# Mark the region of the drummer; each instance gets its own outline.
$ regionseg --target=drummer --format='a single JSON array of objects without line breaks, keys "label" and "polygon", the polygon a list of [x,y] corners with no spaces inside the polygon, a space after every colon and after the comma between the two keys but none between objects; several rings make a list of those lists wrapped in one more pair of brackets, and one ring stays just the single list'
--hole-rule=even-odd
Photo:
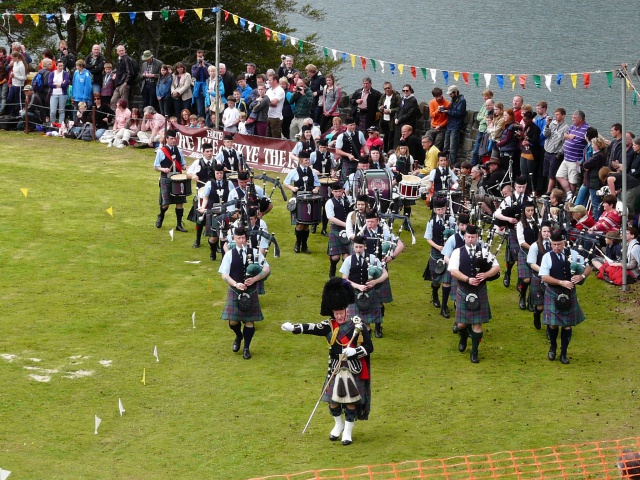
[{"label": "drummer", "polygon": [[[444,256],[445,240],[445,230],[452,230],[455,225],[455,221],[450,218],[446,218],[446,204],[444,199],[436,197],[433,201],[433,214],[427,225],[424,237],[431,247],[428,269],[430,276],[432,291],[432,303],[434,307],[439,308],[441,316],[448,319],[450,315],[448,307],[448,301],[451,289],[451,275],[448,270]],[[442,286],[443,297],[441,304],[439,298],[439,292],[440,286]],[[425,274],[425,279],[430,279]]]},{"label": "drummer", "polygon": [[341,258],[343,259],[351,253],[351,246],[345,230],[347,217],[350,210],[349,205],[344,194],[344,187],[337,181],[330,186],[333,197],[325,202],[325,208],[329,222],[331,222],[331,228],[329,236],[327,252],[330,262],[329,278],[336,276],[337,265]]},{"label": "drummer", "polygon": [[[334,156],[328,149],[328,143],[326,139],[320,139],[316,145],[316,150],[310,154],[310,160],[312,167],[317,173],[320,178],[324,178],[330,181],[337,178],[338,173],[334,170]],[[321,234],[326,237],[330,237],[327,232],[328,220],[325,209],[325,204],[323,204],[322,213],[322,229]],[[327,191],[327,195],[323,198],[330,198]]]},{"label": "drummer", "polygon": [[366,226],[366,213],[368,205],[368,197],[365,193],[357,196],[355,204],[356,209],[347,216],[346,227],[346,233],[348,238],[352,241],[355,235],[358,234],[362,235]]},{"label": "drummer", "polygon": [[370,151],[369,156],[369,169],[375,170],[384,169],[388,171],[390,175],[393,174],[391,170],[385,162],[382,153],[382,148],[375,146],[373,146]]},{"label": "drummer", "polygon": [[312,126],[308,125],[304,125],[301,130],[301,139],[296,144],[292,150],[289,155],[290,161],[294,162],[299,164],[299,153],[303,151],[307,152],[310,156],[316,149],[315,142],[312,135]]},{"label": "drummer", "polygon": [[[205,213],[205,210],[211,210],[214,206],[223,204],[229,200],[230,192],[234,190],[233,184],[228,180],[224,180],[224,168],[222,164],[215,164],[215,170],[214,179],[207,182],[199,194],[202,198],[201,206],[198,210],[199,213]],[[199,228],[205,227],[205,234],[209,237],[208,242],[210,249],[210,259],[215,262],[219,239],[222,238],[224,243],[225,232],[229,227],[229,220],[227,219],[218,223],[217,225],[211,225],[210,219],[217,214],[209,213],[209,220]],[[218,213],[223,213],[221,207]]]},{"label": "drummer", "polygon": [[[317,194],[319,190],[320,184],[317,174],[310,166],[310,153],[305,150],[301,150],[297,155],[299,165],[296,169],[292,169],[288,174],[284,181],[284,186],[293,192],[296,197],[300,193],[310,193]],[[308,250],[309,226],[310,225],[299,223],[294,209],[291,213],[292,223],[295,227],[296,242],[294,248],[295,253],[303,252],[308,254],[312,253]]]},{"label": "drummer", "polygon": [[[451,255],[455,249],[462,247],[465,243],[465,237],[466,228],[470,221],[469,214],[459,214],[456,222],[457,232],[446,240],[444,247],[441,253],[444,257],[445,264],[448,266]],[[455,308],[455,300],[456,296],[457,280],[452,275],[451,280],[451,288],[450,292],[451,296],[454,300],[454,310]],[[457,322],[454,321],[453,328],[454,333],[458,332]],[[443,285],[443,301],[444,299],[444,292],[445,288]]]},{"label": "drummer", "polygon": [[366,141],[362,132],[356,129],[356,122],[352,117],[347,117],[345,121],[346,127],[346,131],[338,136],[335,147],[336,156],[340,156],[342,167],[340,181],[345,181],[347,177],[358,169],[357,161],[361,156],[361,150],[368,155],[368,149],[366,146]]},{"label": "drummer", "polygon": [[456,186],[458,178],[454,171],[449,168],[449,164],[448,157],[446,152],[440,152],[438,155],[438,167],[432,170],[429,175],[429,179],[431,183],[434,194],[434,197],[444,197],[445,201],[448,197],[450,189]]},{"label": "drummer", "polygon": [[154,169],[160,173],[159,185],[160,189],[159,201],[160,207],[160,212],[156,221],[156,227],[161,228],[164,220],[165,214],[171,204],[175,204],[175,210],[177,222],[175,229],[181,232],[187,232],[182,223],[183,211],[183,205],[187,201],[186,196],[174,196],[170,194],[171,190],[171,182],[169,174],[173,172],[177,173],[181,173],[186,170],[186,164],[182,150],[177,145],[178,142],[176,130],[167,130],[165,135],[167,143],[164,147],[158,148],[154,163]]},{"label": "drummer", "polygon": [[233,134],[228,132],[224,134],[223,141],[223,148],[221,148],[216,156],[216,161],[224,166],[226,172],[236,172],[240,171],[241,167],[238,153],[236,151],[233,147]]},{"label": "drummer", "polygon": [[361,193],[367,193],[367,189],[364,187],[366,183],[365,180],[365,173],[369,168],[369,156],[365,155],[358,159],[357,164],[357,170],[349,175],[344,185],[348,196],[349,196],[351,201],[357,197]]},{"label": "drummer", "polygon": [[[196,192],[201,188],[205,186],[208,181],[214,178],[214,167],[216,163],[213,157],[213,147],[211,143],[202,143],[203,156],[193,162],[187,171],[187,177],[196,181]],[[188,220],[195,222],[196,234],[196,239],[192,248],[199,248],[202,234],[205,226],[203,222],[199,222],[196,212],[198,209],[198,195],[194,195],[194,204],[188,216]]]}]

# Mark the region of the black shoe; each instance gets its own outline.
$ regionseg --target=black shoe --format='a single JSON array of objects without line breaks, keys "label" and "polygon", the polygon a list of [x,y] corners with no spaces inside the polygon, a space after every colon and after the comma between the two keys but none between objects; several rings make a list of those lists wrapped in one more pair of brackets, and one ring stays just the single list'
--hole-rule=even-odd
[{"label": "black shoe", "polygon": [[455,334],[459,333],[459,330],[457,325],[457,321],[456,322],[455,320],[452,328],[452,332]]},{"label": "black shoe", "polygon": [[155,224],[156,228],[161,228],[163,223],[164,218],[163,217],[162,215],[158,215],[157,219]]},{"label": "black shoe", "polygon": [[180,225],[176,225],[175,230],[181,232],[185,233],[189,231],[181,225],[183,224],[178,224]]},{"label": "black shoe", "polygon": [[537,331],[541,329],[541,320],[539,316],[534,316],[533,324]]},{"label": "black shoe", "polygon": [[322,230],[321,233],[321,235],[325,237],[329,237],[329,232],[328,234],[326,230]]},{"label": "black shoe", "polygon": [[298,243],[296,243],[294,247],[294,251],[295,253],[299,253],[300,251],[300,244]]},{"label": "black shoe", "polygon": [[527,306],[529,311],[533,313],[536,309],[536,307],[533,303],[531,299],[531,297],[528,298]]},{"label": "black shoe", "polygon": [[200,242],[196,240],[192,246],[194,248],[199,248],[200,246]]},{"label": "black shoe", "polygon": [[435,308],[441,308],[440,300],[439,300],[437,292],[432,294],[432,303]]},{"label": "black shoe", "polygon": [[308,248],[307,246],[303,246],[301,249],[302,252],[306,254],[311,254],[311,252]]},{"label": "black shoe", "polygon": [[510,282],[511,272],[507,271],[506,271],[504,275],[503,281],[503,285],[508,288],[510,286]]},{"label": "black shoe", "polygon": [[215,250],[210,252],[210,259],[211,261],[215,261],[217,257],[216,252]]},{"label": "black shoe", "polygon": [[519,300],[519,307],[521,310],[525,310],[527,308],[526,305],[526,300],[524,296],[520,295]]},{"label": "black shoe", "polygon": [[238,352],[240,349],[242,338],[243,337],[236,337],[236,338],[233,343],[232,347],[232,351],[234,352]]},{"label": "black shoe", "polygon": [[382,327],[380,324],[375,324],[375,337],[378,338],[383,338]]},{"label": "black shoe", "polygon": [[567,358],[566,354],[561,354],[560,357],[560,362],[565,365],[570,363],[569,359]]},{"label": "black shoe", "polygon": [[352,440],[342,440],[342,445],[347,446],[351,444],[352,444]]},{"label": "black shoe", "polygon": [[479,363],[478,352],[476,351],[471,351],[470,354],[470,361],[475,364]]},{"label": "black shoe", "polygon": [[311,233],[315,234],[317,231],[317,225],[312,225],[311,228]]},{"label": "black shoe", "polygon": [[450,317],[448,306],[445,304],[446,305],[442,305],[440,313],[444,318],[449,319]]},{"label": "black shoe", "polygon": [[556,357],[556,350],[552,348],[551,347],[548,353],[548,358],[550,361],[554,361]]},{"label": "black shoe", "polygon": [[458,348],[461,353],[465,351],[467,347],[468,335],[469,337],[468,333],[465,329],[460,332],[460,338]]},{"label": "black shoe", "polygon": [[244,348],[243,353],[243,359],[245,359],[247,360],[251,358],[251,354],[249,348]]}]

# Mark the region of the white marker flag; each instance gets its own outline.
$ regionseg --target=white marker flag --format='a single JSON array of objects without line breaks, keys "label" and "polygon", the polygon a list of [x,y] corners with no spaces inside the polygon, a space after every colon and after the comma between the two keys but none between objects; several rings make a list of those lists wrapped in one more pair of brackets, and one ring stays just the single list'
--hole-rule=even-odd
[{"label": "white marker flag", "polygon": [[197,328],[196,327],[195,322],[196,317],[196,313],[195,310],[192,314],[192,321],[193,329]]},{"label": "white marker flag", "polygon": [[95,429],[94,433],[97,434],[98,434],[98,428],[101,422],[101,419],[95,415]]},{"label": "white marker flag", "polygon": [[157,349],[157,346],[154,346],[154,349],[153,354],[157,361],[158,363],[159,361],[158,353]]},{"label": "white marker flag", "polygon": [[169,234],[172,242],[174,239],[174,231],[172,228],[169,232]]},{"label": "white marker flag", "polygon": [[124,408],[120,398],[119,397],[118,402],[119,411],[121,418],[123,414],[124,413],[127,411]]},{"label": "white marker flag", "polygon": [[0,468],[0,480],[6,480],[11,473],[11,471],[4,470]]}]

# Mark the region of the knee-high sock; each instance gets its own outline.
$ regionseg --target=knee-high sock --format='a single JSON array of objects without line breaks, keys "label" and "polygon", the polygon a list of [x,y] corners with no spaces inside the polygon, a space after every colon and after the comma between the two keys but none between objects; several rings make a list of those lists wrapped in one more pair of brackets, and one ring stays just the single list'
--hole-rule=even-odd
[{"label": "knee-high sock", "polygon": [[561,355],[565,355],[566,357],[567,349],[571,340],[572,334],[572,329],[562,329],[561,332]]},{"label": "knee-high sock", "polygon": [[553,329],[548,326],[547,327],[547,332],[550,340],[551,348],[555,350],[557,347],[558,328]]},{"label": "knee-high sock", "polygon": [[176,214],[177,221],[177,225],[181,225],[182,223],[182,219],[184,210],[176,208],[175,210]]},{"label": "knee-high sock", "polygon": [[302,235],[300,234],[303,232],[296,229],[295,232],[296,240],[296,244],[299,246],[301,243],[301,239]]},{"label": "knee-high sock", "polygon": [[523,298],[526,298],[526,295],[529,285],[530,284],[523,281],[521,284],[521,289],[520,293]]},{"label": "knee-high sock", "polygon": [[203,229],[204,228],[200,225],[196,225],[196,241],[199,245],[201,240]]},{"label": "knee-high sock", "polygon": [[249,327],[245,325],[243,330],[244,344],[244,348],[249,348],[253,337],[255,332],[255,327]]},{"label": "knee-high sock", "polygon": [[165,214],[168,209],[168,208],[169,207],[165,208],[162,206],[160,206],[160,216],[163,220],[165,215]]},{"label": "knee-high sock", "polygon": [[230,322],[229,326],[231,330],[235,333],[237,338],[241,338],[242,336],[241,324],[239,323],[232,325]]},{"label": "knee-high sock", "polygon": [[442,295],[443,293],[442,302],[442,306],[446,306],[448,301],[451,289],[451,286],[443,286],[442,289]]},{"label": "knee-high sock", "polygon": [[511,271],[514,265],[514,262],[510,262],[512,263],[507,262],[506,264],[507,266],[507,272],[510,273],[511,273]]},{"label": "knee-high sock", "polygon": [[339,259],[335,260],[330,258],[330,270],[329,275],[330,277],[334,277],[336,275],[337,265],[339,263]]},{"label": "knee-high sock", "polygon": [[303,248],[308,248],[308,239],[310,235],[310,231],[308,230],[303,230],[301,233],[301,243]]},{"label": "knee-high sock", "polygon": [[471,336],[472,342],[472,349],[473,353],[478,351],[478,347],[483,336],[483,332],[476,332],[472,330],[470,330],[469,335]]}]

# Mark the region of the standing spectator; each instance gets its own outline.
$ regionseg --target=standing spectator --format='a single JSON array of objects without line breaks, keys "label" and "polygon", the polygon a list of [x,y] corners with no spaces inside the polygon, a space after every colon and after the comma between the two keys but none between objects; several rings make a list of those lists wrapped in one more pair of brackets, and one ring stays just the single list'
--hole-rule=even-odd
[{"label": "standing spectator", "polygon": [[[282,125],[281,129],[283,138],[289,139],[291,135],[290,129],[294,116],[293,109],[295,105],[293,101],[293,93],[289,89],[290,86],[285,76],[278,79],[280,85],[285,92],[285,98],[282,111]],[[301,79],[296,71],[296,81]]]},{"label": "standing spectator", "polygon": [[38,72],[42,80],[42,89],[38,92],[33,91],[33,101],[37,101],[37,103],[43,105],[42,110],[43,108],[44,122],[48,121],[49,113],[49,98],[50,94],[49,81],[49,76],[53,73],[52,60],[46,57],[42,62],[42,68]]},{"label": "standing spectator", "polygon": [[[212,65],[204,59],[206,53],[202,50],[198,50],[197,53],[196,62],[191,69],[191,74],[193,85],[193,90],[192,103],[195,103],[196,108],[191,108],[192,111],[197,111],[197,115],[200,117],[205,117],[206,111],[205,107],[207,95],[207,90],[206,86],[209,76],[208,68]],[[233,90],[227,90],[228,94],[231,94]]]},{"label": "standing spectator", "polygon": [[56,63],[62,63],[64,69],[69,73],[71,73],[75,67],[76,61],[75,55],[69,50],[67,43],[64,39],[59,42],[59,51],[55,57]]},{"label": "standing spectator", "polygon": [[546,118],[543,134],[546,139],[544,145],[544,159],[542,175],[548,179],[547,196],[556,187],[556,174],[560,164],[557,157],[559,153],[563,151],[564,141],[564,134],[570,127],[565,123],[566,111],[564,108],[560,107],[554,111],[554,117],[548,116]]},{"label": "standing spectator", "polygon": [[608,153],[607,158],[607,166],[613,170],[616,165],[612,166],[613,163],[619,164],[621,162],[623,145],[622,144],[622,127],[620,123],[616,123],[611,126],[610,134],[611,132],[612,139],[609,145]]},{"label": "standing spectator", "polygon": [[180,112],[185,109],[189,110],[191,106],[192,91],[191,90],[191,75],[187,73],[184,64],[178,61],[173,68],[174,71],[171,89],[171,93],[174,106],[174,112]]},{"label": "standing spectator", "polygon": [[235,77],[231,71],[227,70],[225,63],[219,63],[219,72],[220,78],[224,85],[224,90],[229,96],[237,86],[236,82]]},{"label": "standing spectator", "polygon": [[539,101],[536,105],[536,115],[534,119],[535,124],[539,127],[541,133],[540,138],[540,146],[543,151],[546,140],[546,136],[544,134],[544,129],[546,125],[547,114],[547,110],[548,106],[546,101]]},{"label": "standing spectator", "polygon": [[516,123],[520,123],[522,121],[522,117],[523,113],[522,108],[524,101],[522,96],[520,95],[516,95],[513,97],[512,104],[513,110]]},{"label": "standing spectator", "polygon": [[402,89],[403,96],[400,102],[400,107],[397,112],[396,117],[394,122],[396,126],[395,131],[395,135],[394,146],[398,146],[401,135],[402,126],[409,125],[415,130],[416,122],[420,114],[416,97],[414,95],[414,91],[410,84],[405,84]]},{"label": "standing spectator", "polygon": [[252,87],[247,84],[244,75],[239,75],[236,79],[237,89],[240,93],[241,98],[246,102],[253,91]]},{"label": "standing spectator", "polygon": [[258,85],[257,90],[258,94],[254,101],[249,105],[250,109],[255,116],[254,127],[254,134],[261,136],[267,136],[268,114],[270,106],[270,101],[266,94],[266,89],[265,85]]},{"label": "standing spectator", "polygon": [[101,93],[104,68],[106,60],[101,53],[101,46],[97,44],[93,45],[91,54],[85,58],[85,66],[92,77],[92,93]]},{"label": "standing spectator", "polygon": [[235,134],[238,130],[238,124],[240,121],[239,112],[235,105],[235,98],[230,95],[227,99],[227,108],[224,110],[222,119],[225,132],[229,132]]},{"label": "standing spectator", "polygon": [[300,132],[303,125],[304,119],[312,115],[313,94],[311,90],[304,79],[298,79],[296,86],[296,88],[292,94],[291,104],[295,104],[293,111],[293,118],[290,129],[290,138],[293,140]]},{"label": "standing spectator", "polygon": [[8,92],[8,63],[9,63],[6,55],[7,53],[5,47],[0,46],[0,114],[3,114],[5,109]]},{"label": "standing spectator", "polygon": [[521,131],[520,126],[515,120],[513,109],[506,109],[503,114],[504,122],[501,138],[496,145],[499,151],[500,165],[503,170],[508,171],[509,167],[509,159],[512,163],[513,172],[512,176],[516,176],[515,172],[516,164],[519,169],[520,154],[519,135]]},{"label": "standing spectator", "polygon": [[132,60],[126,53],[126,48],[122,45],[118,45],[116,49],[118,57],[118,64],[116,68],[116,72],[111,75],[114,82],[114,91],[111,100],[110,105],[112,109],[116,109],[117,102],[121,97],[128,101],[129,98],[130,84],[135,80],[134,75],[134,68]]},{"label": "standing spectator", "polygon": [[68,89],[70,82],[70,77],[68,73],[64,68],[64,64],[60,61],[56,66],[56,71],[49,75],[50,103],[50,119],[51,123],[55,123],[56,117],[56,112],[58,112],[59,123],[63,126],[65,119],[65,106],[67,101]]},{"label": "standing spectator", "polygon": [[[311,110],[311,116],[313,119],[314,123],[320,123],[320,117],[321,113],[319,104],[319,100],[323,89],[326,84],[326,79],[314,64],[308,64],[305,69],[308,79],[308,85],[312,92],[313,98]],[[377,97],[374,105],[374,109],[377,102]]]},{"label": "standing spectator", "polygon": [[365,77],[363,80],[362,88],[356,90],[352,96],[350,102],[352,106],[350,116],[355,119],[359,131],[364,133],[371,126],[375,124],[375,119],[379,100],[382,94],[376,90],[372,88],[372,82],[370,77]]},{"label": "standing spectator", "polygon": [[461,95],[457,86],[452,85],[448,88],[447,93],[451,99],[451,103],[447,109],[443,110],[448,116],[444,143],[445,145],[444,150],[449,152],[449,162],[452,167],[458,167],[457,156],[458,151],[462,138],[462,134],[464,130],[464,122],[466,114],[466,101],[463,95]]},{"label": "standing spectator", "polygon": [[143,108],[150,105],[154,107],[154,109],[159,110],[159,104],[156,93],[156,85],[159,78],[161,69],[163,62],[157,59],[155,59],[152,52],[147,50],[142,53],[141,60],[140,70],[138,78],[140,82],[142,102]]},{"label": "standing spectator", "polygon": [[520,173],[526,177],[528,182],[533,181],[533,177],[537,171],[537,167],[541,160],[541,150],[539,142],[540,136],[540,130],[534,121],[534,115],[532,111],[528,111],[523,114],[523,120],[524,124],[523,135],[521,143],[520,166]]},{"label": "standing spectator", "polygon": [[[487,129],[487,118],[489,115],[493,116],[493,107],[490,111],[487,105],[493,105],[493,90],[487,89],[482,92],[483,101],[483,105],[475,118],[478,122],[478,133],[475,141],[471,165],[473,166],[477,165],[479,161],[479,150],[482,139]],[[491,99],[491,103],[487,102]]]},{"label": "standing spectator", "polygon": [[111,99],[113,94],[114,88],[114,81],[112,77],[112,64],[108,62],[104,64],[104,70],[102,82],[101,92],[101,96],[104,103],[111,104]]},{"label": "standing spectator", "polygon": [[339,104],[342,94],[341,88],[335,84],[335,78],[332,74],[328,74],[325,78],[326,84],[323,88],[321,101],[322,115],[320,121],[320,129],[322,133],[325,133],[331,126],[333,118],[339,115]]},{"label": "standing spectator", "polygon": [[246,70],[245,77],[246,83],[250,88],[254,90],[257,88],[257,84],[256,67],[255,63],[246,63]]},{"label": "standing spectator", "polygon": [[11,82],[11,86],[9,89],[8,102],[10,105],[10,109],[14,115],[18,115],[22,107],[22,92],[27,76],[28,66],[19,53],[13,51],[11,54],[11,60],[8,67],[10,69],[9,78]]},{"label": "standing spectator", "polygon": [[591,126],[585,122],[585,115],[583,111],[577,110],[572,116],[573,125],[569,129],[564,135],[564,159],[558,169],[556,176],[557,180],[560,184],[567,194],[568,200],[574,194],[580,178],[579,163],[582,159],[582,154],[584,149],[587,145],[587,141],[585,137],[587,129]]},{"label": "standing spectator", "polygon": [[285,101],[285,91],[280,85],[276,75],[270,75],[269,80],[270,90],[266,93],[270,101],[270,107],[268,113],[268,124],[267,137],[274,138],[280,139],[282,136],[282,124],[283,114],[282,116],[283,105]]},{"label": "standing spectator", "polygon": [[431,128],[428,133],[431,136],[433,143],[439,151],[443,151],[445,142],[445,134],[448,120],[448,116],[446,112],[450,105],[450,102],[444,98],[442,89],[436,86],[432,91],[432,96],[434,97],[429,104],[429,110],[431,122]]},{"label": "standing spectator", "polygon": [[172,78],[169,65],[163,64],[160,69],[160,73],[156,84],[155,93],[160,113],[164,116],[171,116],[172,111],[171,88]]},{"label": "standing spectator", "polygon": [[81,59],[76,62],[76,70],[73,75],[72,86],[73,106],[75,111],[77,111],[79,102],[85,102],[89,108],[92,103],[92,82],[90,73],[85,68],[85,61]]},{"label": "standing spectator", "polygon": [[400,103],[400,94],[394,90],[390,82],[385,82],[383,86],[384,88],[384,95],[381,96],[378,102],[378,109],[381,114],[380,123],[380,130],[383,137],[383,151],[387,152],[392,148],[394,133],[396,128],[395,119]]},{"label": "standing spectator", "polygon": [[[226,105],[225,90],[224,84],[221,78],[216,73],[216,69],[213,65],[208,68],[209,78],[206,85],[208,98],[206,104],[209,108],[210,114],[208,118],[210,128],[219,128],[220,121],[224,109]],[[220,98],[218,106],[217,118],[213,121],[211,115],[215,115],[217,94],[219,93],[219,98]]]},{"label": "standing spectator", "polygon": [[11,53],[15,52],[19,54],[20,58],[24,60],[26,62],[27,66],[32,63],[32,59],[30,55],[28,54],[24,45],[17,41],[12,43],[11,48]]},{"label": "standing spectator", "polygon": [[605,159],[606,145],[604,139],[597,136],[590,141],[593,149],[593,154],[583,163],[584,175],[584,182],[580,189],[575,204],[587,207],[588,199],[591,198],[592,206],[593,219],[597,221],[600,215],[600,209],[601,199],[596,193],[603,185],[599,178],[598,174],[600,170],[605,164]]},{"label": "standing spectator", "polygon": [[45,49],[42,53],[42,59],[38,65],[38,69],[42,69],[44,60],[49,58],[52,62],[52,71],[56,69],[56,63],[53,52],[49,49]]},{"label": "standing spectator", "polygon": [[296,81],[294,77],[295,73],[299,73],[299,71],[293,67],[294,61],[293,57],[290,55],[284,56],[283,54],[282,58],[282,62],[277,71],[277,75],[279,79],[285,77],[290,85],[295,88],[296,84]]}]

